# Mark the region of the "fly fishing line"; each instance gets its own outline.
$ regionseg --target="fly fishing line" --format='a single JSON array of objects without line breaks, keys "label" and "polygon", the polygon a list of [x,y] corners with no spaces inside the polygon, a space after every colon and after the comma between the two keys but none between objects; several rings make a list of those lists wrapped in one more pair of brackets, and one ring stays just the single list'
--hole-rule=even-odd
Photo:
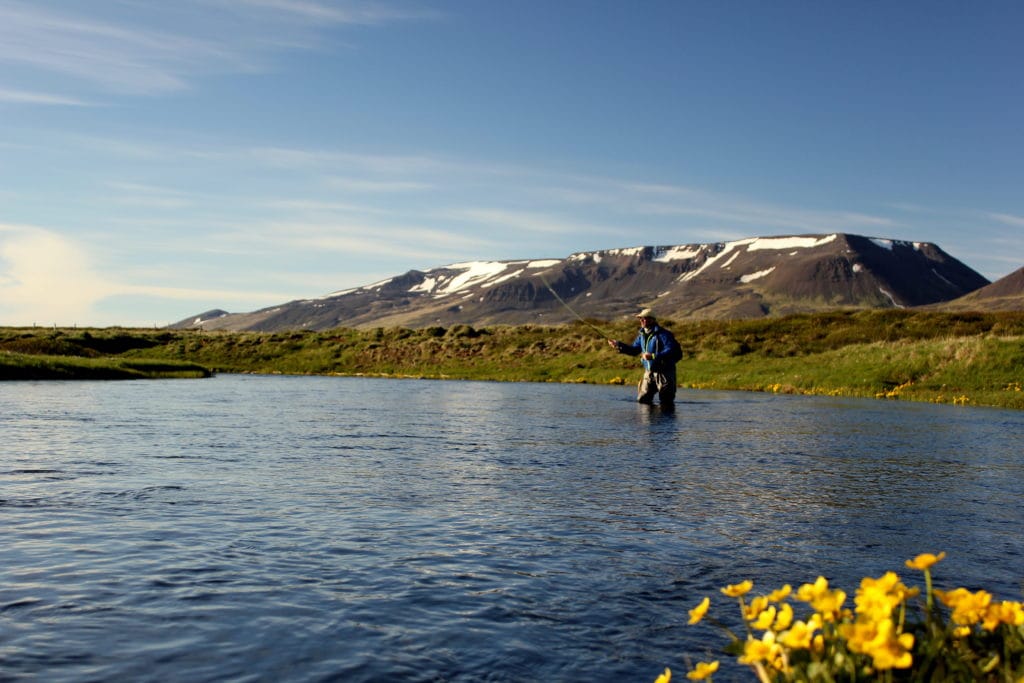
[{"label": "fly fishing line", "polygon": [[559,302],[573,315],[581,322],[585,325],[598,333],[605,339],[612,339],[609,335],[586,320],[576,312],[573,308],[569,306],[547,281],[542,274],[538,276],[546,287]]}]

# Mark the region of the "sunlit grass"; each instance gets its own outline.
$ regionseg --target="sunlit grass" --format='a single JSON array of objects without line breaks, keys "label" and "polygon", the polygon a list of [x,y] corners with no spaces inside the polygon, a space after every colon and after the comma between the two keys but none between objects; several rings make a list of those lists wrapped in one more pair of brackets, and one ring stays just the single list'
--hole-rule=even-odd
[{"label": "sunlit grass", "polygon": [[[1019,390],[1024,364],[1024,313],[956,314],[906,311],[860,311],[738,321],[663,322],[676,336],[686,355],[678,367],[680,387],[923,401],[954,405],[1024,408],[1024,392]],[[150,358],[198,364],[221,372],[246,373],[327,374],[444,379],[557,382],[634,385],[639,373],[635,359],[615,353],[586,322],[562,326],[431,327],[422,329],[388,328],[270,333],[108,329],[93,330],[0,329],[0,350],[24,354],[92,358]],[[634,321],[596,322],[611,335],[629,342],[636,334]],[[0,376],[11,377],[0,365]]]},{"label": "sunlit grass", "polygon": [[190,361],[95,357],[57,356],[0,352],[0,379],[15,380],[60,379],[155,379],[208,377],[212,373],[207,369]]}]

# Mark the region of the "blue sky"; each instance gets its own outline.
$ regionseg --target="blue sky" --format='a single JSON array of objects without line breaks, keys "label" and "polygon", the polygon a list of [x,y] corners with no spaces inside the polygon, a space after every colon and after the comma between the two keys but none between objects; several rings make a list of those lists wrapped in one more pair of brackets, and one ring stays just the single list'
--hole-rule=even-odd
[{"label": "blue sky", "polygon": [[465,261],[555,258],[597,249],[712,242],[759,236],[843,232],[936,244],[992,280],[1024,267],[1024,2],[843,2],[488,0],[331,1],[320,0],[0,0],[0,325],[164,325],[214,307],[245,311],[374,282],[403,272]]}]

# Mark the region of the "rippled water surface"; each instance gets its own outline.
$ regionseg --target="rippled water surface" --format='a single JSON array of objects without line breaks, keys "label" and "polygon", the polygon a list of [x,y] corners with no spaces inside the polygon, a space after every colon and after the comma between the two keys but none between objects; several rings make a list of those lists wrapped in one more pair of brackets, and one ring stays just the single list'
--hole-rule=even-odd
[{"label": "rippled water surface", "polygon": [[686,610],[724,584],[752,577],[765,589],[826,576],[851,591],[862,576],[897,568],[918,552],[947,550],[936,583],[984,587],[1018,600],[1024,575],[1024,415],[1016,412],[888,402],[685,391],[673,416],[633,404],[628,387],[380,380],[353,378],[221,376],[206,381],[0,383],[0,680],[93,681],[532,681],[537,680],[650,681],[667,665],[685,671],[683,654],[702,658],[724,642],[708,626],[685,627]]}]

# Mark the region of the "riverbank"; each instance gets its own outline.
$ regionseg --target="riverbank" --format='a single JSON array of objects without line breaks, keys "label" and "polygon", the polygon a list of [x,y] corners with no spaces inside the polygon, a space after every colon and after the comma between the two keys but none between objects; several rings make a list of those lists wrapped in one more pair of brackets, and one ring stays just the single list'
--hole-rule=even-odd
[{"label": "riverbank", "polygon": [[[959,314],[895,310],[828,313],[742,321],[663,322],[677,337],[686,355],[678,367],[680,387],[868,397],[1024,409],[1024,313]],[[272,333],[110,329],[94,330],[20,328],[0,328],[0,379],[21,379],[19,368],[34,357],[88,360],[84,368],[143,362],[173,364],[228,373],[332,374],[479,380],[633,384],[639,375],[636,360],[613,352],[593,328],[604,330],[609,337],[630,341],[636,333],[633,320],[612,323],[593,321],[563,326],[432,327],[414,330],[403,328]]]},{"label": "riverbank", "polygon": [[193,378],[203,378],[212,376],[212,370],[195,363],[183,361],[101,357],[94,358],[9,353],[0,353],[0,380],[97,380]]}]

